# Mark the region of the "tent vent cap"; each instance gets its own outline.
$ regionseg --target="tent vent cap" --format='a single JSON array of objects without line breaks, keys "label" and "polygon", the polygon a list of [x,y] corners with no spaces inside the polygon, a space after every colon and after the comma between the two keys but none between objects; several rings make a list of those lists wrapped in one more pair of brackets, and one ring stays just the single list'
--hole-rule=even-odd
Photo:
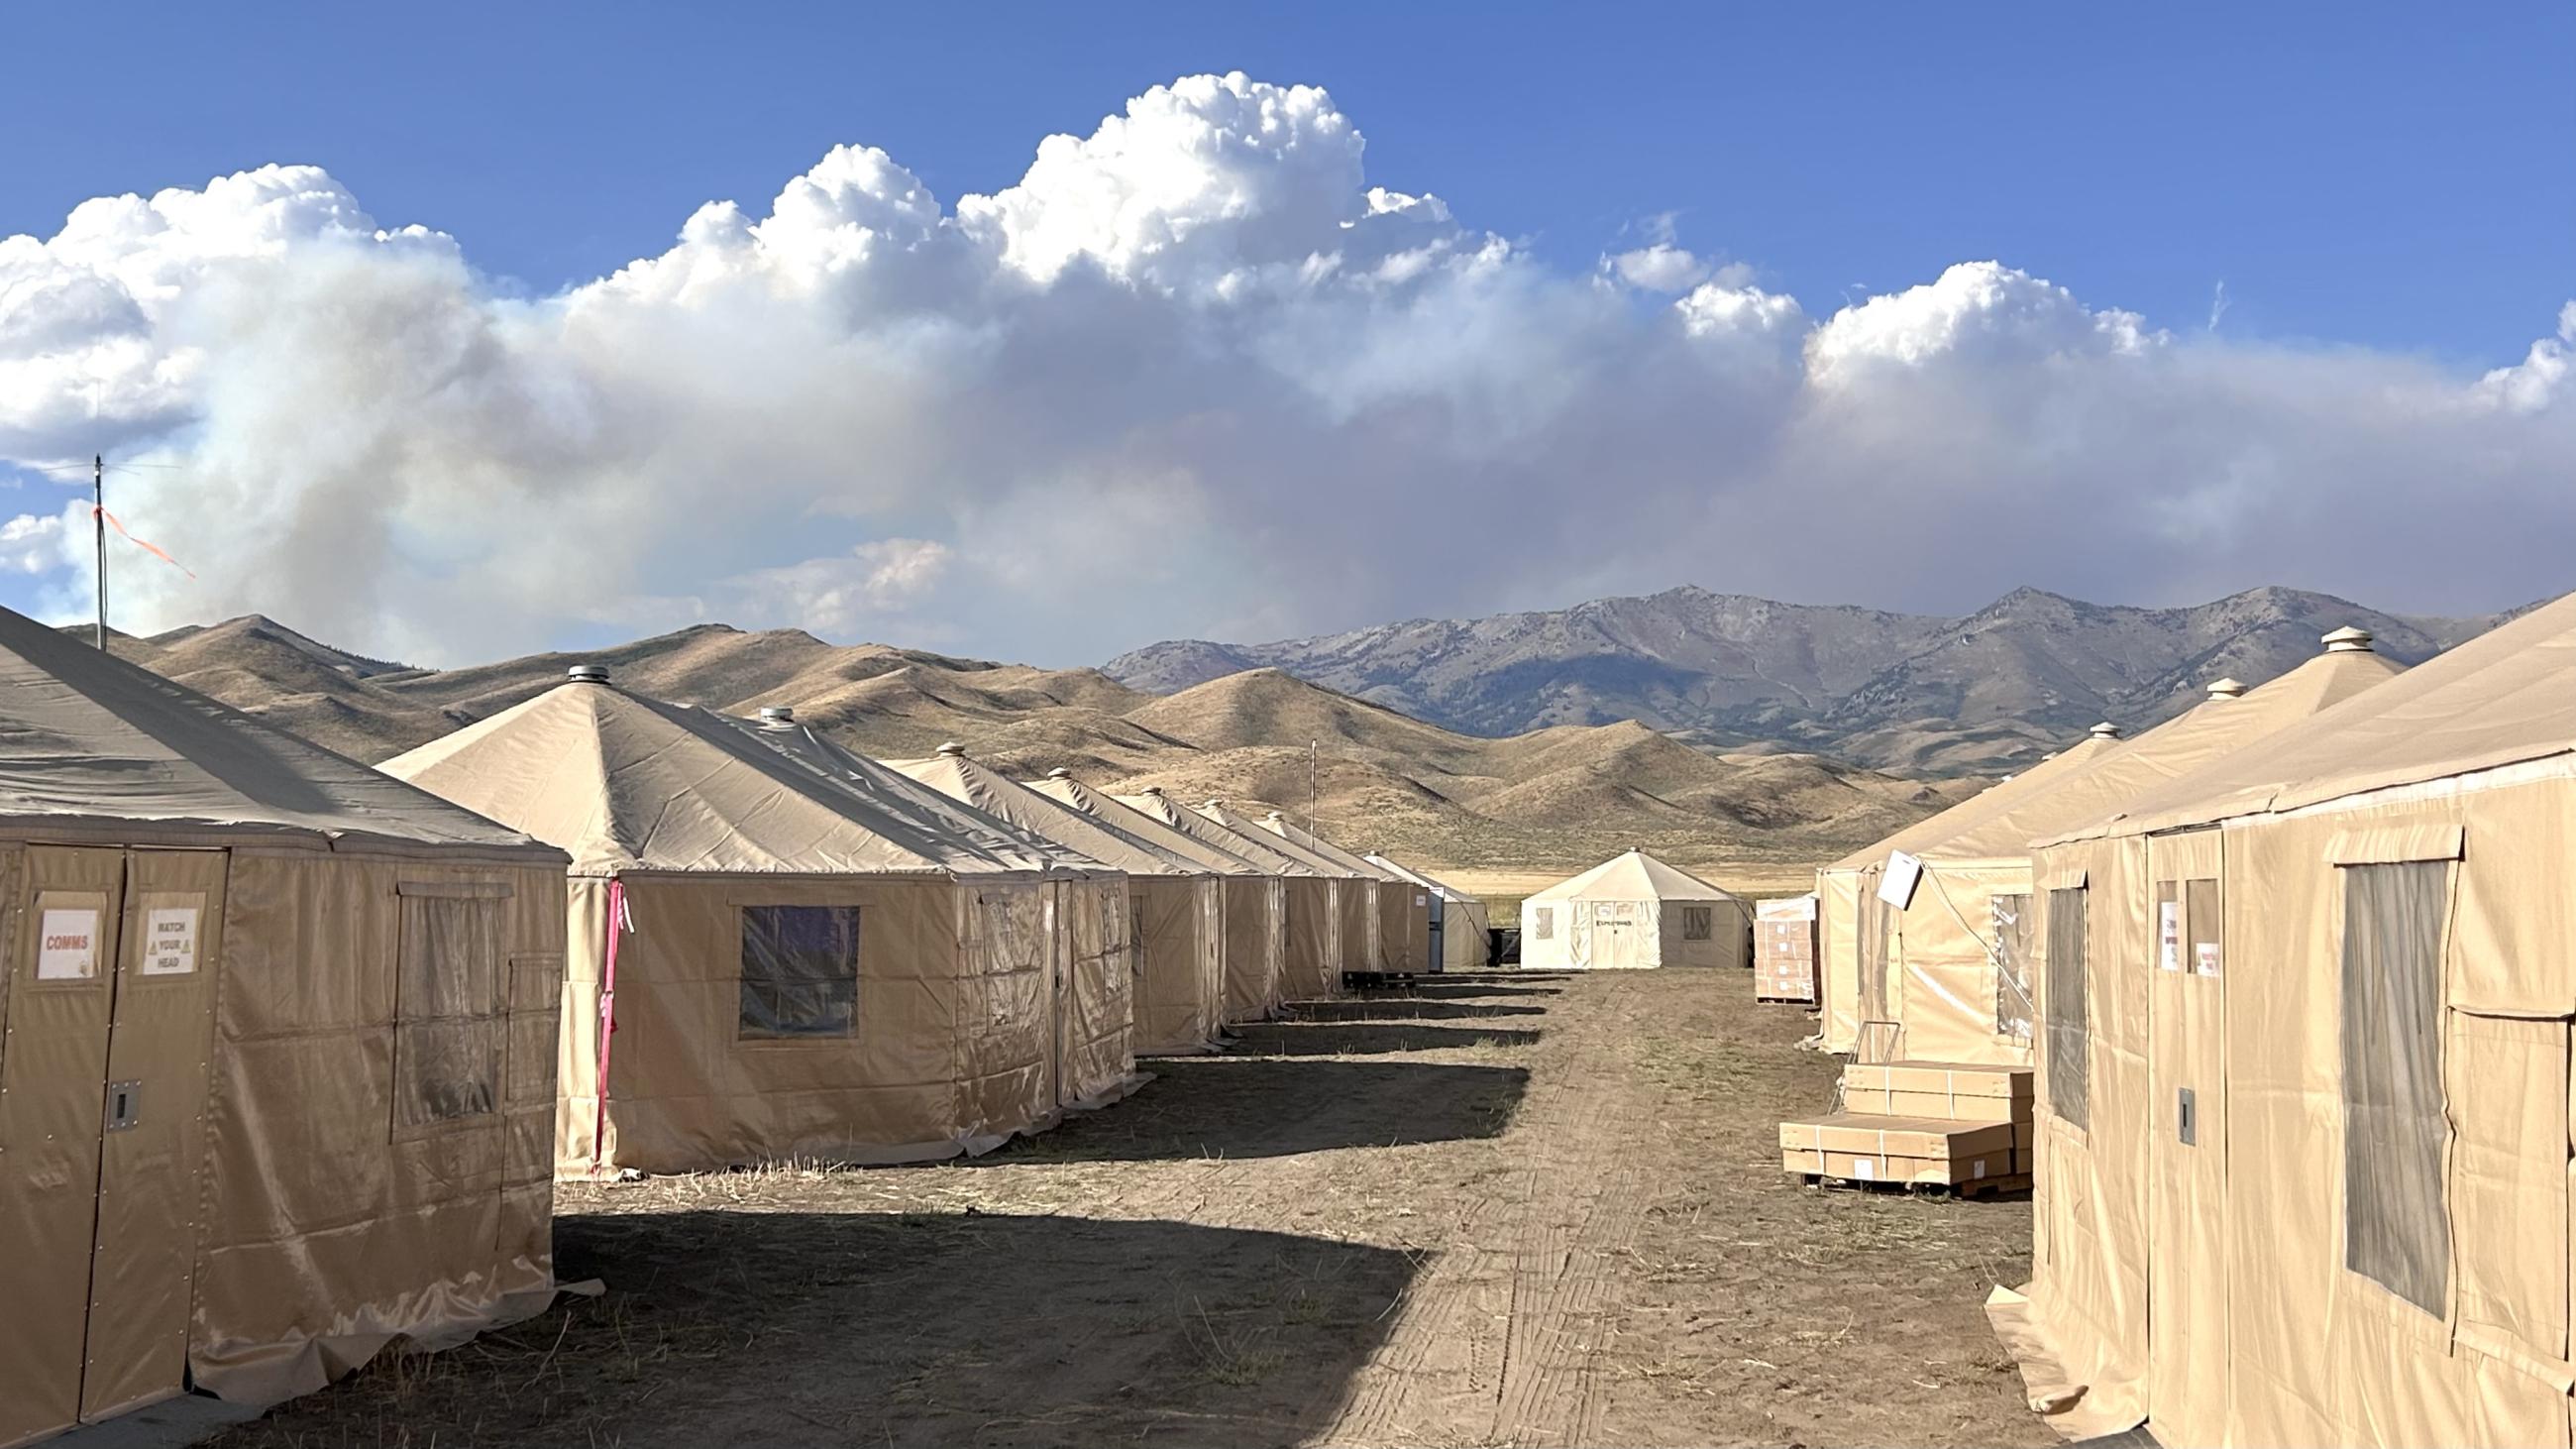
[{"label": "tent vent cap", "polygon": [[2102,721],[2090,727],[2088,734],[2094,739],[2112,740],[2120,737],[2121,733],[2120,727],[2110,721]]},{"label": "tent vent cap", "polygon": [[2230,677],[2223,677],[2207,686],[2208,696],[2213,699],[2232,699],[2242,696],[2248,688],[2243,682]]},{"label": "tent vent cap", "polygon": [[795,712],[792,706],[780,705],[762,706],[758,711],[758,719],[765,725],[784,725],[794,722]]},{"label": "tent vent cap", "polygon": [[1054,780],[1068,780],[1072,778],[1072,772],[1066,767],[1059,766],[1050,769],[1047,773],[1046,778]]},{"label": "tent vent cap", "polygon": [[966,749],[963,744],[955,741],[948,741],[941,744],[937,747],[936,754],[941,757],[959,758],[966,754]]},{"label": "tent vent cap", "polygon": [[2369,632],[2353,626],[2346,626],[2322,636],[2321,642],[2328,653],[2347,652],[2373,652],[2374,636]]},{"label": "tent vent cap", "polygon": [[567,681],[579,683],[604,684],[610,683],[611,673],[607,666],[595,664],[579,664],[570,667],[566,673]]}]

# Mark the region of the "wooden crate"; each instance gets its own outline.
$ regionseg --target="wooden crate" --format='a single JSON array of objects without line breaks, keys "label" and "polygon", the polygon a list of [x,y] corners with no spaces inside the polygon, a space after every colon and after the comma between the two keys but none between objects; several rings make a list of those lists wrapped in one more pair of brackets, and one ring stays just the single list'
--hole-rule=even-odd
[{"label": "wooden crate", "polygon": [[1976,1123],[1839,1112],[1825,1117],[1783,1122],[1779,1128],[1784,1173],[1840,1180],[1954,1187],[2017,1175],[2027,1169],[2027,1149],[2016,1149],[2016,1123]]},{"label": "wooden crate", "polygon": [[2031,1122],[2034,1108],[2033,1074],[2031,1068],[1922,1062],[1850,1063],[1843,1072],[1843,1104],[1847,1112],[1965,1122]]}]

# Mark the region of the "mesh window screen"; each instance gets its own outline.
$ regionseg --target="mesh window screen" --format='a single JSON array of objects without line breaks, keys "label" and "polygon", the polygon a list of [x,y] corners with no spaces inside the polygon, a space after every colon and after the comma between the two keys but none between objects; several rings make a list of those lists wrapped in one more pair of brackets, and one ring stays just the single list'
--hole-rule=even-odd
[{"label": "mesh window screen", "polygon": [[1989,896],[1990,949],[1995,978],[1994,1018],[1996,1034],[2023,1041],[2032,1037],[2032,1008],[2030,896],[2023,894],[2000,894]]},{"label": "mesh window screen", "polygon": [[1533,923],[1535,940],[1548,940],[1553,938],[1554,913],[1553,908],[1543,906],[1532,908]]},{"label": "mesh window screen", "polygon": [[2185,918],[2188,936],[2188,948],[2185,954],[2184,969],[2189,972],[2213,977],[2221,974],[2223,963],[2223,912],[2220,883],[2214,879],[2189,880],[2185,886]]},{"label": "mesh window screen", "polygon": [[1146,969],[1146,944],[1147,936],[1145,928],[1146,898],[1141,890],[1130,897],[1129,924],[1129,941],[1131,952],[1131,973],[1141,978]]},{"label": "mesh window screen", "polygon": [[1683,911],[1683,939],[1690,941],[1706,941],[1713,939],[1713,907],[1703,906],[1684,906]]},{"label": "mesh window screen", "polygon": [[2083,1129],[2089,1125],[2089,1026],[2087,988],[2087,894],[2083,887],[2056,889],[2048,892],[2046,982],[2048,999],[2045,1010],[2048,1087],[2053,1110],[2068,1123]]},{"label": "mesh window screen", "polygon": [[492,1113],[500,1092],[505,1003],[502,992],[502,899],[406,895],[401,898],[394,1075],[394,1126],[399,1132]]},{"label": "mesh window screen", "polygon": [[2440,951],[2449,865],[2435,861],[2345,867],[2344,939],[2341,963],[2346,1265],[2431,1314],[2445,1314],[2450,1242],[2441,1181],[2447,1130],[2440,1066]]},{"label": "mesh window screen", "polygon": [[854,1029],[861,911],[855,906],[778,906],[741,907],[741,966],[738,1036],[746,1040],[850,1035]]}]

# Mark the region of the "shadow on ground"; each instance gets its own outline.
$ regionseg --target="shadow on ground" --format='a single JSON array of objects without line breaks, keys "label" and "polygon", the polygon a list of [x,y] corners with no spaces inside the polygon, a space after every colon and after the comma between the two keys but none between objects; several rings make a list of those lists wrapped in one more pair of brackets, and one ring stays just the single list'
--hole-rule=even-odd
[{"label": "shadow on ground", "polygon": [[1466,1000],[1429,1000],[1407,997],[1363,997],[1295,1002],[1286,1007],[1288,1019],[1312,1021],[1375,1021],[1461,1019],[1542,1015],[1546,1009],[1544,1005],[1512,1003],[1483,1004]]},{"label": "shadow on ground", "polygon": [[1167,1222],[1025,1216],[767,1211],[615,1212],[557,1220],[557,1256],[563,1278],[603,1277],[611,1290],[444,1354],[383,1359],[350,1381],[213,1440],[218,1446],[591,1444],[632,1446],[1278,1444],[1298,1441],[1323,1424],[1382,1336],[1415,1269],[1404,1253],[1319,1239]]},{"label": "shadow on ground", "polygon": [[1527,1088],[1528,1071],[1516,1066],[1271,1057],[1214,1056],[1157,1060],[1155,1080],[1111,1110],[1076,1117],[1056,1128],[971,1161],[978,1166],[1050,1162],[1274,1157],[1327,1150],[1495,1137],[1507,1127]]},{"label": "shadow on ground", "polygon": [[1410,989],[1396,994],[1434,1000],[1469,999],[1486,997],[1553,996],[1562,995],[1563,987],[1471,982],[1415,982]]},{"label": "shadow on ground", "polygon": [[1523,1048],[1535,1042],[1540,1034],[1537,1028],[1514,1026],[1474,1027],[1402,1021],[1396,1022],[1281,1022],[1245,1029],[1233,1052],[1238,1055],[1301,1056],[1368,1055],[1485,1048]]}]

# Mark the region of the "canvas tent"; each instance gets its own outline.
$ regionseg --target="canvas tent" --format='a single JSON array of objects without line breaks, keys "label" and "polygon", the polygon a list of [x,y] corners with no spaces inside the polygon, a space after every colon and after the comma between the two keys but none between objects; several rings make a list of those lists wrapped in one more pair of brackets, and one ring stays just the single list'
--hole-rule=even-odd
[{"label": "canvas tent", "polygon": [[1484,971],[1490,963],[1491,943],[1488,912],[1482,900],[1459,891],[1427,875],[1403,866],[1382,854],[1371,853],[1368,860],[1418,885],[1430,892],[1430,970],[1450,972]]},{"label": "canvas tent", "polygon": [[1602,864],[1526,898],[1521,907],[1523,967],[1530,969],[1608,969],[1702,966],[1750,966],[1750,909],[1740,898],[1634,848]]},{"label": "canvas tent", "polygon": [[1192,843],[1205,858],[1229,863],[1220,894],[1225,923],[1226,992],[1225,1017],[1229,1023],[1272,1017],[1285,1000],[1289,932],[1286,870],[1290,864],[1166,796],[1158,787],[1130,795],[1101,797]]},{"label": "canvas tent", "polygon": [[889,766],[962,803],[1125,873],[1131,932],[1135,1051],[1167,1054],[1211,1050],[1222,1030],[1224,1001],[1223,922],[1218,874],[1169,852],[1096,813],[1085,812],[1005,776],[969,756],[962,745],[951,742],[926,759],[886,762]]},{"label": "canvas tent", "polygon": [[2032,794],[1920,846],[1921,877],[1909,904],[1888,907],[1877,970],[1863,970],[1858,1060],[2025,1066],[2032,1060],[2037,945],[2031,841],[2113,809],[2146,789],[2246,746],[2399,674],[2401,667],[2371,651],[2369,635],[2352,629],[2331,635],[2323,652],[2250,693],[2232,679],[2215,682],[2204,702]]},{"label": "canvas tent", "polygon": [[1337,994],[1352,939],[1358,938],[1363,952],[1370,916],[1345,907],[1338,866],[1307,853],[1225,807],[1224,802],[1212,800],[1194,808],[1197,815],[1226,832],[1230,848],[1278,871],[1286,883],[1286,941],[1281,988],[1285,1000],[1308,1000]]},{"label": "canvas tent", "polygon": [[[1821,869],[1817,874],[1819,981],[1822,998],[1822,1045],[1826,1051],[1849,1054],[1857,1051],[1862,1020],[1863,955],[1869,955],[1872,992],[1882,989],[1886,911],[1874,898],[1882,869],[1893,852],[1918,853],[1928,844],[1973,828],[1976,822],[2014,809],[2122,745],[2116,725],[2097,723],[2085,739],[2018,774]],[[1885,1015],[1873,994],[1870,1018]]]},{"label": "canvas tent", "polygon": [[553,1298],[550,1165],[542,1143],[553,1109],[564,858],[560,852],[338,757],[19,615],[0,609],[0,1304],[0,1443],[15,1443],[197,1388],[262,1405],[314,1390],[399,1337],[435,1349],[542,1309]]},{"label": "canvas tent", "polygon": [[1374,898],[1366,967],[1348,965],[1347,970],[1399,975],[1435,969],[1430,957],[1431,893],[1418,882],[1377,862],[1374,858],[1348,851],[1317,833],[1296,825],[1274,809],[1262,821],[1265,829],[1354,873],[1350,878],[1362,881],[1361,895]]},{"label": "canvas tent", "polygon": [[389,762],[381,768],[560,845],[572,855],[557,1166],[564,1172],[696,1170],[803,1157],[859,1162],[918,1161],[982,1150],[1052,1122],[1063,1104],[1122,1091],[1128,1079],[1126,973],[1095,951],[1061,985],[1049,919],[1050,885],[1078,874],[991,822],[879,766],[867,788],[826,772],[842,758],[789,722],[764,727],[631,694],[589,669],[568,683]]},{"label": "canvas tent", "polygon": [[2146,1421],[2166,1442],[2567,1444],[2570,1432],[2569,1018],[2576,1015],[2576,914],[2567,908],[2576,789],[2576,597],[2547,605],[2294,726],[2131,797],[2117,810],[2043,841],[2036,853],[2044,933],[2034,1273],[2026,1304],[2000,1294],[1996,1318],[2035,1381],[2073,1406],[2055,1420],[2069,1433]]}]

